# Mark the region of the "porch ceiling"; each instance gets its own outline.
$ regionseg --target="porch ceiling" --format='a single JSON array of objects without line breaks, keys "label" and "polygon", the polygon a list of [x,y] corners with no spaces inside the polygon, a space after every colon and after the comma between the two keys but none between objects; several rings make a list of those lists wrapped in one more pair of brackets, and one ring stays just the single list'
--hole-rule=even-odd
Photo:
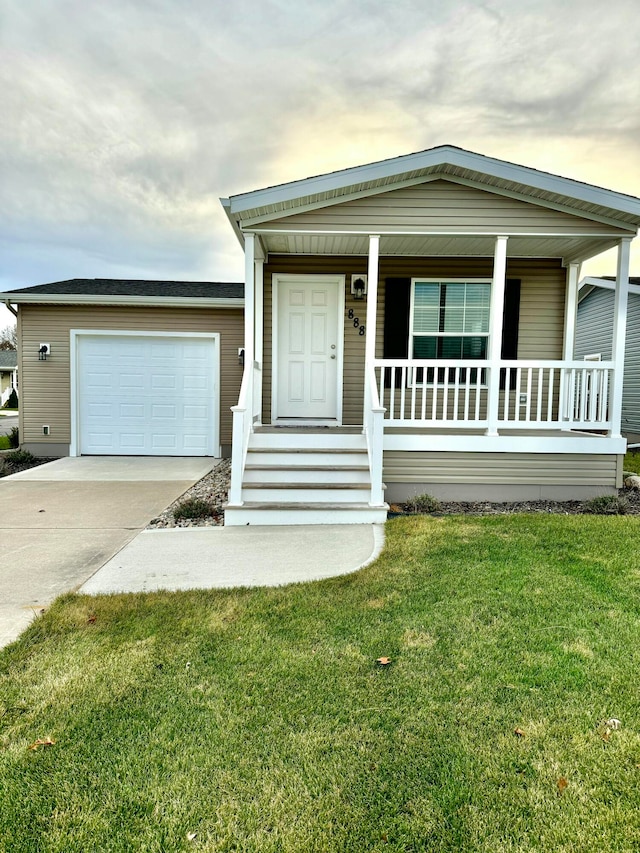
[{"label": "porch ceiling", "polygon": [[[380,236],[380,255],[387,256],[493,257],[495,248],[495,235],[458,235],[452,234],[422,235],[394,234]],[[367,256],[369,249],[369,238],[367,234],[341,233],[282,233],[266,232],[259,235],[265,254],[342,255]],[[507,257],[540,258],[561,258],[565,264],[583,261],[616,245],[617,239],[610,236],[603,237],[562,235],[558,236],[541,235],[531,236],[515,235],[508,238]]]}]

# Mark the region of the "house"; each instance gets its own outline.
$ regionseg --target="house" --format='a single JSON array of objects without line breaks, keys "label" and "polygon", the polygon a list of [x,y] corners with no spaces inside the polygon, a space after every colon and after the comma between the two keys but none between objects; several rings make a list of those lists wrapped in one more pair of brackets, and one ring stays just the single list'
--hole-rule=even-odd
[{"label": "house", "polygon": [[[586,277],[580,281],[575,346],[575,359],[580,360],[609,360],[612,356],[615,291],[615,279],[607,276],[602,278]],[[626,344],[622,401],[621,430],[629,442],[640,443],[640,278],[630,278],[626,332]]]},{"label": "house", "polygon": [[17,367],[17,350],[2,350],[0,353],[0,406],[3,406],[9,400],[12,390],[18,390]]},{"label": "house", "polygon": [[[615,246],[618,258],[614,295],[615,328],[624,330],[629,282],[629,246],[640,224],[640,199],[449,146],[232,196],[221,201],[245,255],[245,286],[160,282],[63,282],[4,294],[18,308],[23,402],[21,433],[26,447],[40,453],[218,454],[231,448],[232,478],[225,524],[373,522],[385,519],[387,504],[424,491],[443,498],[475,500],[574,499],[615,492],[620,483],[625,441],[620,432],[624,333],[617,334],[610,360],[584,363],[573,359],[580,264]],[[39,360],[43,341],[49,348],[45,362]]]}]

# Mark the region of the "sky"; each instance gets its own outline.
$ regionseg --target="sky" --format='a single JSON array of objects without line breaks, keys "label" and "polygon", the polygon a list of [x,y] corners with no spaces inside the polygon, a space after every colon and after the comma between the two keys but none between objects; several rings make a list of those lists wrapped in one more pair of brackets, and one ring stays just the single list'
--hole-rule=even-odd
[{"label": "sky", "polygon": [[[218,198],[447,143],[640,197],[640,17],[635,0],[251,0],[0,0],[0,291],[77,277],[227,281],[243,279],[243,255]],[[615,273],[615,254],[607,253],[584,267],[584,274]],[[640,244],[632,249],[631,274],[640,276]],[[12,319],[2,307],[0,327]]]}]

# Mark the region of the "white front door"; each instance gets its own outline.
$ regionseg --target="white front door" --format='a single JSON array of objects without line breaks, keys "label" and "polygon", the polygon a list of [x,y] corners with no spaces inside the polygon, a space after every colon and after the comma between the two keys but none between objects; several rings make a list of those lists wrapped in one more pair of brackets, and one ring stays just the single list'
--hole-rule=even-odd
[{"label": "white front door", "polygon": [[344,276],[305,276],[283,275],[274,277],[276,351],[274,355],[274,419],[300,419],[341,420],[342,337],[343,333],[342,312],[344,297]]}]

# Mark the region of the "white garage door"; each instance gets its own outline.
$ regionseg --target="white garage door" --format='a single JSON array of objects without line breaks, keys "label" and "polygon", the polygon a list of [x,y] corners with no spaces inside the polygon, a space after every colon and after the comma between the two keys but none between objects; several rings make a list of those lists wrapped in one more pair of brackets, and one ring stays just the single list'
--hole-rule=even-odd
[{"label": "white garage door", "polygon": [[145,335],[83,335],[77,337],[76,359],[77,369],[77,411],[80,454],[194,456],[218,454],[217,403],[218,352],[216,338]]}]

